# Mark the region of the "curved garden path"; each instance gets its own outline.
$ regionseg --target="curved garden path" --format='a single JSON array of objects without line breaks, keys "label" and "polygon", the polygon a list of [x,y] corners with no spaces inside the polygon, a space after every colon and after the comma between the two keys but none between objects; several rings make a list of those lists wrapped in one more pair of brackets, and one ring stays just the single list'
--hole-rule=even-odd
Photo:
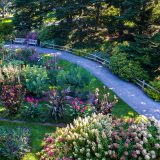
[{"label": "curved garden path", "polygon": [[[104,67],[100,64],[91,60],[86,59],[72,54],[68,52],[50,49],[35,47],[38,52],[43,53],[58,53],[60,56],[60,58],[69,61],[73,63],[75,63],[89,71],[93,74],[100,80],[110,89],[114,91],[119,97],[136,111],[140,114],[150,117],[153,116],[159,120],[160,120],[160,103],[156,102],[151,99],[140,89],[135,85],[131,83],[124,81],[120,79],[116,76],[112,74],[110,70]],[[5,45],[5,47],[13,48],[17,48],[24,47],[21,45]]]}]

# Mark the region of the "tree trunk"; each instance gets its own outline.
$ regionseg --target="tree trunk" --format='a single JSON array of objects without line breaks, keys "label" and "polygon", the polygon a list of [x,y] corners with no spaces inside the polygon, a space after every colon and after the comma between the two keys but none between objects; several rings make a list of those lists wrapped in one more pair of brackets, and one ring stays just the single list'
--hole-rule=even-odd
[{"label": "tree trunk", "polygon": [[2,11],[2,18],[5,18],[5,8],[3,8]]},{"label": "tree trunk", "polygon": [[96,7],[96,16],[95,27],[95,31],[96,33],[98,28],[100,17],[100,10],[101,4],[96,4],[95,9]]},{"label": "tree trunk", "polygon": [[[121,19],[120,18],[118,24],[119,22],[118,26],[119,24],[118,34],[119,32],[119,37],[120,39],[123,35],[123,32],[124,28],[123,23]],[[124,12],[124,8],[123,8],[121,0],[119,0],[119,5],[120,13],[119,17],[121,17],[122,16]]]}]

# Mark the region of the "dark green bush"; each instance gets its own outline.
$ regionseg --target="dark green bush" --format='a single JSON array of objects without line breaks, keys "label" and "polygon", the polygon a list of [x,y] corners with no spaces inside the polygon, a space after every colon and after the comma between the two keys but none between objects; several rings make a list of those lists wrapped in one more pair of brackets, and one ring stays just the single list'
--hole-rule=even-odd
[{"label": "dark green bush", "polygon": [[113,49],[113,56],[111,56],[110,61],[110,68],[112,71],[112,72],[116,74],[123,79],[127,80],[128,81],[134,81],[135,78],[137,78],[141,80],[147,80],[148,78],[147,72],[143,69],[137,61],[130,60],[128,59],[126,54],[124,53],[119,52],[118,48],[116,47],[114,51]]},{"label": "dark green bush", "polygon": [[11,23],[0,23],[0,32],[1,36],[5,39],[4,40],[8,41],[8,40],[12,39],[12,35],[13,37],[12,33],[14,29],[13,24]]},{"label": "dark green bush", "polygon": [[0,126],[0,156],[1,158],[4,157],[4,159],[9,160],[14,160],[21,159],[26,153],[30,152],[30,145],[29,147],[30,139],[30,132],[27,128],[23,128],[11,129],[4,127]]}]

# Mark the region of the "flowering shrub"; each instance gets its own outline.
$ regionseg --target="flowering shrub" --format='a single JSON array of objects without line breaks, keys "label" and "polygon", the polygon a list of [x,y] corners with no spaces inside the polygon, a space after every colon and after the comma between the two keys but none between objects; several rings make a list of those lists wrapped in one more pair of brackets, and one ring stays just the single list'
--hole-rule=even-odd
[{"label": "flowering shrub", "polygon": [[156,160],[160,158],[160,122],[154,119],[142,120],[138,122],[134,119],[124,120],[123,118],[119,119],[113,119],[108,115],[104,115],[100,114],[96,115],[94,113],[91,117],[83,118],[85,119],[80,118],[76,119],[73,123],[62,129],[58,129],[55,133],[46,136],[44,140],[44,146],[43,150],[39,153],[36,154],[40,156],[40,160],[45,160],[49,159],[54,160],[59,160],[65,157],[81,160],[88,160],[90,159],[95,160],[99,159],[104,160],[112,159],[123,160],[131,160],[136,159],[147,160],[154,159]]},{"label": "flowering shrub", "polygon": [[160,158],[160,122],[157,121],[152,119],[148,121],[141,121],[138,123],[133,119],[129,119],[127,122],[122,119],[119,120],[113,120],[113,128],[112,132],[108,145],[109,149],[107,152],[109,158],[112,159],[116,159],[116,158],[121,160],[130,159],[147,159],[145,160]]},{"label": "flowering shrub", "polygon": [[23,113],[26,118],[28,118],[33,119],[38,117],[40,113],[40,107],[39,103],[38,105],[39,101],[40,100],[28,97],[26,99],[27,103],[24,105],[24,109]]},{"label": "flowering shrub", "polygon": [[30,141],[30,131],[26,128],[21,128],[11,129],[4,127],[0,126],[0,157],[3,159],[9,160],[22,159],[22,158],[25,154],[30,152],[31,150],[29,145]]},{"label": "flowering shrub", "polygon": [[71,158],[72,157],[74,158],[87,159],[87,156],[89,159],[94,158],[95,160],[96,155],[101,159],[106,156],[105,155],[105,151],[106,150],[102,149],[107,147],[107,141],[105,141],[106,137],[111,135],[111,119],[109,116],[105,116],[101,114],[95,115],[97,114],[93,114],[91,117],[87,117],[83,119],[79,117],[78,119],[74,120],[73,125],[71,124],[66,127],[67,128],[57,129],[56,133],[50,134],[52,135],[47,135],[44,140],[44,146],[43,150],[39,153],[36,154],[39,155],[41,160],[53,159],[62,159],[65,157]]},{"label": "flowering shrub", "polygon": [[1,96],[0,94],[0,99],[5,108],[10,112],[8,113],[14,114],[12,113],[17,113],[17,112],[21,105],[23,101],[23,98],[25,94],[25,90],[22,87],[22,85],[3,85],[2,87]]},{"label": "flowering shrub", "polygon": [[35,53],[36,55],[36,50],[33,48],[19,48],[21,49],[16,49],[15,51],[15,55],[18,60],[22,60],[23,61],[26,63],[30,61],[30,57],[34,55]]},{"label": "flowering shrub", "polygon": [[[102,99],[101,100],[99,94],[99,90],[100,89],[96,88],[95,95],[93,103],[93,106],[94,104],[96,108],[96,112],[99,113],[103,113],[105,115],[110,114],[112,112],[112,108],[118,103],[118,99],[117,96],[114,96],[114,98],[112,101],[111,98],[110,93],[104,94]],[[106,88],[104,85],[104,90],[105,92]]]},{"label": "flowering shrub", "polygon": [[80,116],[83,117],[90,116],[94,111],[95,113],[95,109],[94,106],[84,104],[84,102],[79,100],[80,99],[76,98],[72,101],[71,105],[69,105],[69,108],[71,116],[76,117]]},{"label": "flowering shrub", "polygon": [[21,68],[17,66],[13,66],[10,62],[7,66],[0,67],[0,83],[7,84],[13,83],[17,81],[15,80],[19,81],[20,84],[20,78]]}]

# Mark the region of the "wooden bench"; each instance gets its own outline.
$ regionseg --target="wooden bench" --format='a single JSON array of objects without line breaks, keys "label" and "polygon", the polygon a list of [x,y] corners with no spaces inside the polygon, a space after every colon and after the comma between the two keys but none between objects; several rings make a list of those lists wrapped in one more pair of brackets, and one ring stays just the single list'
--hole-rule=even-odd
[{"label": "wooden bench", "polygon": [[29,39],[28,38],[27,45],[33,45],[37,46],[38,42],[37,44],[37,40]]},{"label": "wooden bench", "polygon": [[16,43],[25,44],[26,43],[26,39],[24,38],[15,38],[15,40],[13,41],[15,45]]}]

